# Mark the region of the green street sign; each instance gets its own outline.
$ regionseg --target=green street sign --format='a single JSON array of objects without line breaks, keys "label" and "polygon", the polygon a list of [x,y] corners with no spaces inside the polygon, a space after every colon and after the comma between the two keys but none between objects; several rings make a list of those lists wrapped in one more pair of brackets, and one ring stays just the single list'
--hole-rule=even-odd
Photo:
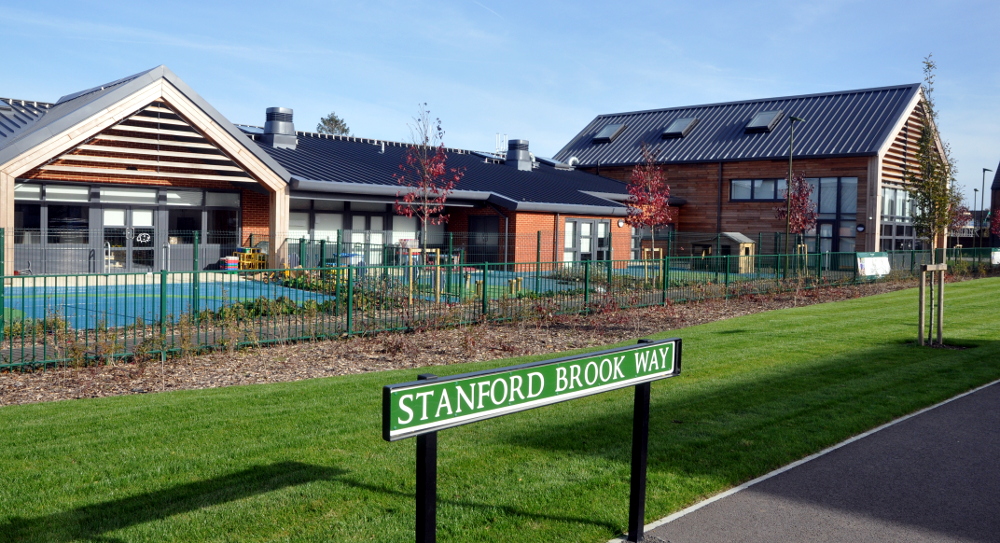
[{"label": "green street sign", "polygon": [[681,371],[681,339],[674,338],[572,357],[568,357],[497,369],[385,386],[383,390],[383,438],[389,442],[586,396],[675,376]]}]

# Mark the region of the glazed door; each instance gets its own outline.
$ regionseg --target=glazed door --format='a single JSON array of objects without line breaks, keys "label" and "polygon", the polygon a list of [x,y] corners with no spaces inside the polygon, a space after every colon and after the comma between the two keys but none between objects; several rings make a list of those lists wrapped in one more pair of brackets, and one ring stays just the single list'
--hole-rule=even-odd
[{"label": "glazed door", "polygon": [[104,269],[105,273],[122,272],[140,272],[153,271],[155,264],[155,252],[154,247],[155,231],[154,227],[155,211],[151,209],[124,207],[103,209],[103,243]]}]

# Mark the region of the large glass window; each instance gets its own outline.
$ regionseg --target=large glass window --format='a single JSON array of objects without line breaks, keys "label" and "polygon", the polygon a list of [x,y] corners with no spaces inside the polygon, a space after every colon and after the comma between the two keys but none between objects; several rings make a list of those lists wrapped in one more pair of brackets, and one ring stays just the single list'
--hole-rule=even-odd
[{"label": "large glass window", "polygon": [[15,243],[20,244],[37,244],[41,242],[41,205],[36,204],[15,203],[14,210]]},{"label": "large glass window", "polygon": [[48,243],[67,244],[88,243],[89,211],[88,207],[77,205],[48,205],[48,219],[47,223],[48,235]]},{"label": "large glass window", "polygon": [[881,217],[882,225],[880,232],[880,245],[883,250],[908,250],[919,249],[922,244],[916,237],[912,221],[912,200],[909,192],[902,188],[883,187],[882,192],[882,213]]},{"label": "large glass window", "polygon": [[852,252],[856,251],[858,181],[858,177],[825,177],[805,179],[812,188],[811,200],[817,204],[818,220],[818,228],[806,233],[806,241],[811,251],[815,249],[815,243],[818,238],[820,252]]}]

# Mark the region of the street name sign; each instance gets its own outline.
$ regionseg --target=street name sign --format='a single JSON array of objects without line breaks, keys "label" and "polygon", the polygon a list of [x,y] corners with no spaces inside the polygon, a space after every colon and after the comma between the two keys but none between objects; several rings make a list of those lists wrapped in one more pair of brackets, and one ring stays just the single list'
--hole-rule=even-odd
[{"label": "street name sign", "polygon": [[592,353],[440,378],[430,374],[419,375],[417,381],[384,386],[383,391],[383,438],[389,442],[416,436],[416,516],[415,531],[417,543],[436,543],[436,527],[437,431],[586,396],[628,387],[635,388],[633,413],[632,452],[627,542],[643,541],[651,382],[679,375],[681,370],[681,338],[657,341],[641,340],[636,345]]},{"label": "street name sign", "polygon": [[675,376],[680,373],[681,339],[675,338],[593,353],[484,371],[384,386],[383,391],[383,439],[393,441],[586,396]]}]

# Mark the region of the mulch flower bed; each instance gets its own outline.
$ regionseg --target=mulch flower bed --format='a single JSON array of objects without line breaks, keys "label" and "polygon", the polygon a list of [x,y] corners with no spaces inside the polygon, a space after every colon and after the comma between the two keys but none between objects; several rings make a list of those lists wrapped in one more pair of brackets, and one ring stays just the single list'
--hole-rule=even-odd
[{"label": "mulch flower bed", "polygon": [[802,292],[747,296],[728,300],[721,299],[631,310],[604,311],[589,315],[551,316],[543,319],[351,338],[286,344],[232,351],[216,351],[201,355],[171,358],[161,366],[159,360],[0,373],[0,405],[18,404],[177,390],[293,381],[312,378],[448,364],[564,351],[570,349],[596,346],[643,337],[654,333],[766,311],[873,295],[915,286],[916,281],[910,281],[830,287]]}]

